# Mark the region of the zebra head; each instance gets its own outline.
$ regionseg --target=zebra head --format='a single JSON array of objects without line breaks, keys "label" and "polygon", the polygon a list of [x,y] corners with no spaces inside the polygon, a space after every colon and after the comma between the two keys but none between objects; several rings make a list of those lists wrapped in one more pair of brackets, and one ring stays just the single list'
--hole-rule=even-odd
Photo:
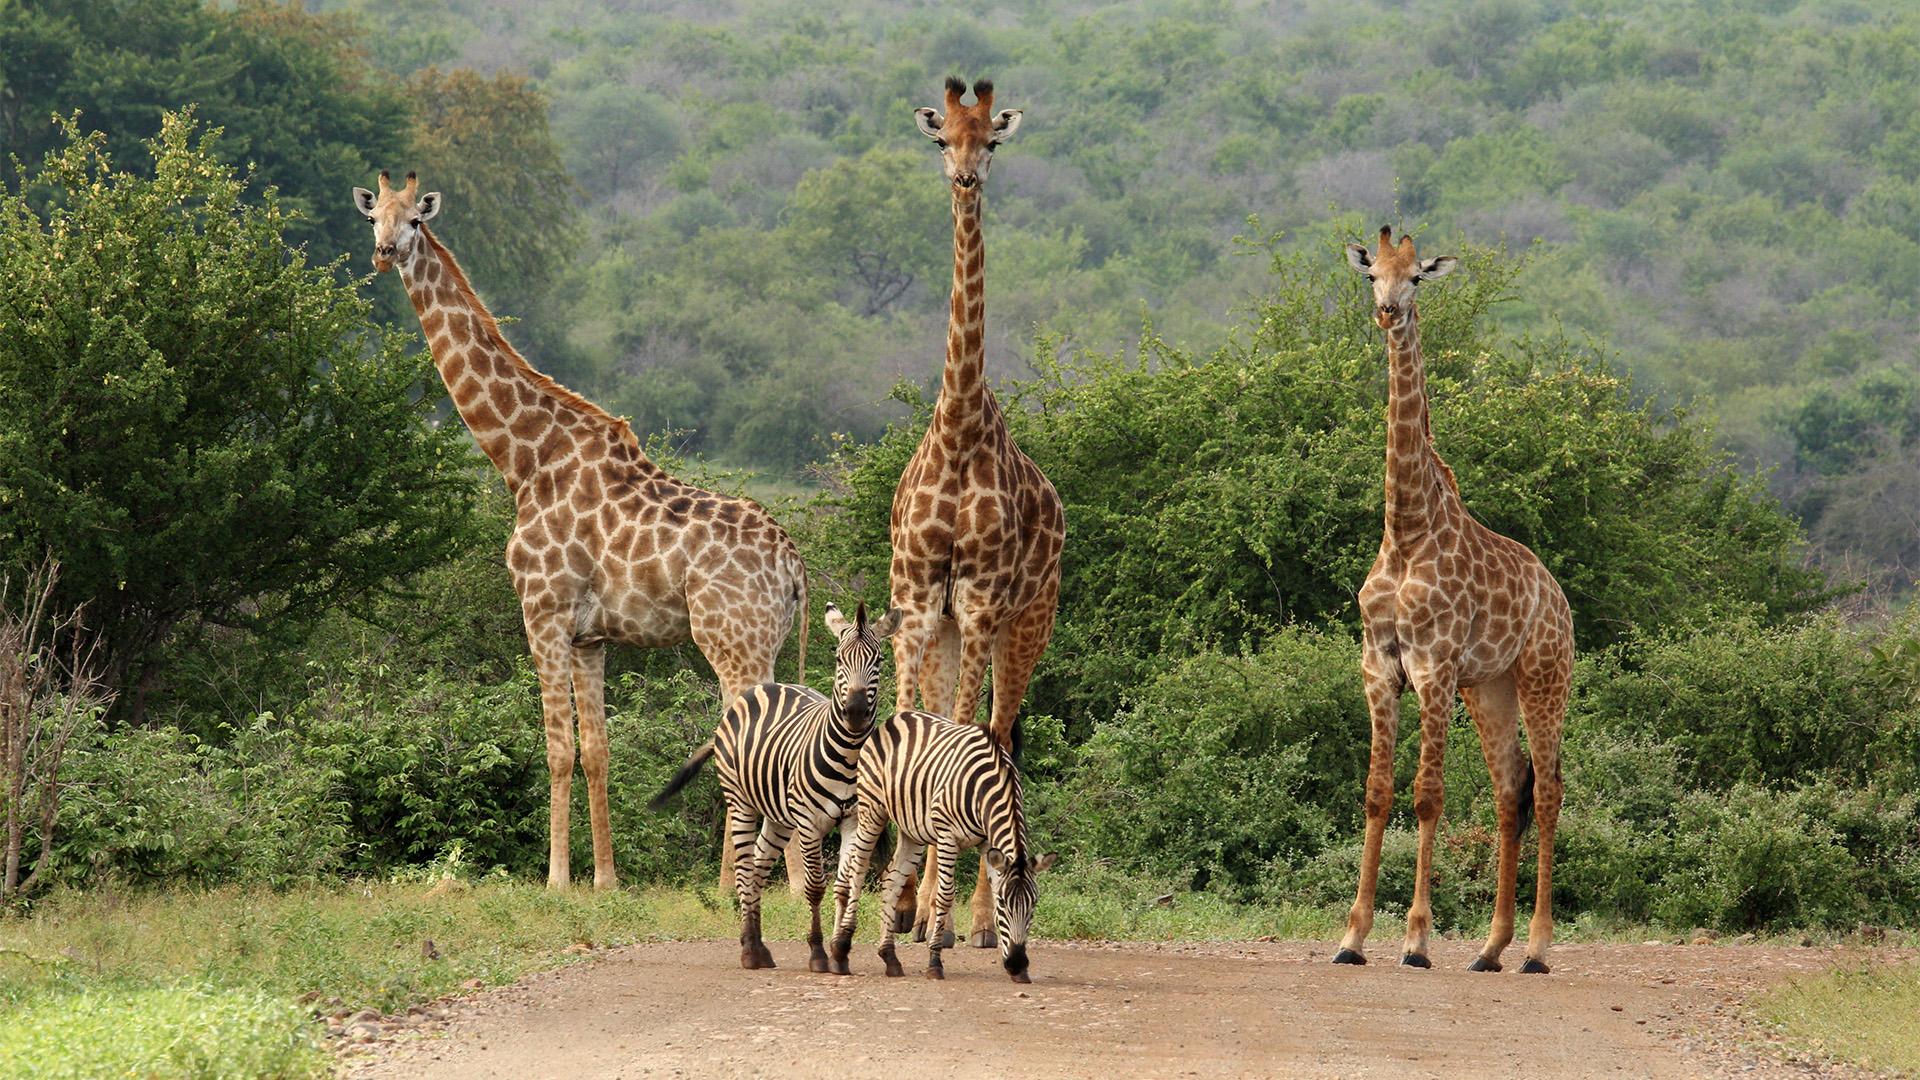
[{"label": "zebra head", "polygon": [[1027,854],[1011,857],[997,847],[987,846],[984,857],[995,902],[996,924],[1004,968],[1016,982],[1028,982],[1026,946],[1031,919],[1037,899],[1036,876],[1055,863],[1056,854],[1050,853],[1035,858]]},{"label": "zebra head", "polygon": [[872,724],[880,680],[880,670],[884,654],[882,642],[896,631],[901,620],[900,610],[892,608],[878,620],[868,621],[866,606],[863,602],[858,605],[855,620],[849,621],[836,606],[829,605],[825,614],[825,624],[837,637],[833,700],[850,728],[863,734]]}]

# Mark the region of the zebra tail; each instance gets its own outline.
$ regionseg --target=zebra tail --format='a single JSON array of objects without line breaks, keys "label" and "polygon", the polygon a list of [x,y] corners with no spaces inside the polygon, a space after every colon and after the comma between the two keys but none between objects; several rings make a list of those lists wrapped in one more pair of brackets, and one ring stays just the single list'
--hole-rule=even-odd
[{"label": "zebra tail", "polygon": [[1011,728],[1010,739],[1010,758],[1016,769],[1021,769],[1025,742],[1022,726],[1017,715]]},{"label": "zebra tail", "polygon": [[710,738],[683,764],[661,791],[649,801],[649,809],[659,810],[675,795],[696,777],[705,763],[715,753],[715,741]]}]

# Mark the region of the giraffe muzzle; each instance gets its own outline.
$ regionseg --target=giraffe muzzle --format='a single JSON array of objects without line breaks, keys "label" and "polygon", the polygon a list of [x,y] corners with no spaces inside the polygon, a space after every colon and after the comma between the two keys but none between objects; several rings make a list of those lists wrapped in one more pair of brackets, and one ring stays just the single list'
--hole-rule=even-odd
[{"label": "giraffe muzzle", "polygon": [[957,175],[954,179],[955,186],[964,190],[970,190],[976,187],[980,181],[976,172],[964,172]]}]

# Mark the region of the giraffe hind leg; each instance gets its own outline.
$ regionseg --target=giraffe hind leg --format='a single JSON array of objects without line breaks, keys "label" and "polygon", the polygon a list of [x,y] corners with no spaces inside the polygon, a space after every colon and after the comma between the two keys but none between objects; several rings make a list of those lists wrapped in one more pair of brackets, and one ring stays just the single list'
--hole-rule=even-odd
[{"label": "giraffe hind leg", "polygon": [[1519,849],[1531,808],[1531,765],[1519,745],[1519,702],[1513,678],[1509,675],[1460,692],[1477,730],[1496,799],[1498,838],[1495,905],[1487,941],[1468,969],[1475,971],[1496,972],[1502,970],[1501,954],[1513,938]]},{"label": "giraffe hind leg", "polygon": [[[992,703],[990,730],[996,741],[1012,752],[1014,730],[1033,673],[1051,637],[1057,606],[1058,584],[1044,591],[1025,609],[1002,626],[995,642],[992,660]],[[983,854],[979,864],[975,888],[970,900],[971,931],[968,945],[989,950],[998,947],[990,880]]]}]

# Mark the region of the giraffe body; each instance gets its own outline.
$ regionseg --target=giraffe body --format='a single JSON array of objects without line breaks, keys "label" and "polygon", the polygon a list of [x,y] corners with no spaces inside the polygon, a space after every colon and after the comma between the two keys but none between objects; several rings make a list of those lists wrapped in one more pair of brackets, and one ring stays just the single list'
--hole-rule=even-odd
[{"label": "giraffe body", "polygon": [[577,713],[580,764],[588,782],[596,887],[616,885],[605,782],[608,764],[604,698],[604,645],[610,641],[659,648],[693,640],[712,666],[727,702],[747,687],[773,679],[775,659],[798,614],[804,677],[805,568],[791,539],[757,504],[682,483],[648,460],[628,425],[534,369],[509,344],[450,253],[424,225],[440,209],[437,192],[415,198],[416,181],[394,190],[382,173],[380,194],[355,188],[356,207],[375,225],[375,269],[398,268],[441,376],[480,449],[503,475],[516,503],[516,522],[506,550],[541,688],[551,795],[549,886],[564,887],[570,881],[569,814]]},{"label": "giraffe body", "polygon": [[[1523,971],[1544,972],[1552,930],[1551,883],[1553,839],[1563,795],[1558,747],[1571,681],[1573,634],[1569,605],[1557,581],[1530,549],[1483,526],[1466,511],[1451,471],[1432,448],[1414,284],[1452,271],[1453,258],[1419,261],[1410,237],[1395,246],[1385,228],[1376,254],[1352,244],[1348,258],[1373,284],[1376,323],[1386,332],[1390,372],[1384,532],[1380,551],[1358,598],[1363,626],[1362,669],[1373,724],[1359,887],[1336,963],[1364,963],[1363,944],[1371,927],[1382,836],[1393,797],[1393,763],[1401,694],[1410,687],[1420,697],[1421,749],[1413,802],[1419,831],[1415,897],[1408,913],[1402,963],[1426,968],[1431,916],[1430,885],[1433,844],[1443,804],[1441,765],[1455,694],[1462,696],[1475,723],[1498,802],[1499,841],[1496,904],[1489,938],[1472,969],[1500,971],[1500,954],[1513,937],[1519,844],[1530,815],[1539,823],[1538,887]],[[1527,751],[1519,746],[1519,724],[1527,726]]]},{"label": "giraffe body", "polygon": [[[984,247],[981,224],[982,191],[995,147],[1019,128],[1019,111],[992,112],[992,84],[976,82],[974,105],[963,105],[964,83],[948,79],[945,114],[918,109],[917,126],[940,147],[952,198],[954,255],[949,324],[941,391],[931,422],[897,486],[890,519],[892,604],[904,613],[895,641],[898,711],[912,710],[916,693],[929,712],[971,722],[989,664],[994,672],[990,732],[1006,748],[1031,676],[1052,635],[1066,526],[1059,495],[1037,466],[1016,446],[984,374]],[[993,947],[992,898],[984,863],[971,904],[974,946]],[[924,937],[932,899],[930,890],[908,888],[900,896],[899,922],[917,907],[916,937]]]}]

